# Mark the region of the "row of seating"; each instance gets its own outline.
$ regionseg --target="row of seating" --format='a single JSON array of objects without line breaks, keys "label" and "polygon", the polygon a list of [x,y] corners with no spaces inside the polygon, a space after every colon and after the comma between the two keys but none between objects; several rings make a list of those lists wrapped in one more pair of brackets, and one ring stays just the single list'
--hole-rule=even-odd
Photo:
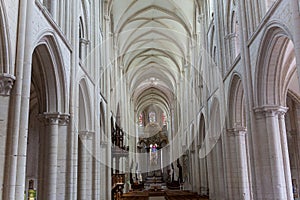
[{"label": "row of seating", "polygon": [[207,199],[203,198],[201,198],[198,194],[187,191],[166,191],[166,194],[165,199],[168,200],[208,200],[208,197]]},{"label": "row of seating", "polygon": [[134,191],[136,192],[131,192],[123,194],[121,199],[124,200],[148,200],[149,196],[149,195],[148,191]]},{"label": "row of seating", "polygon": [[[165,192],[159,195],[158,196],[164,195],[165,199],[168,200],[207,200],[210,198],[206,197],[201,197],[195,193],[194,193],[187,191],[163,191]],[[132,192],[124,194],[123,195],[121,199],[124,200],[148,200],[149,196],[157,196],[154,192],[153,195],[151,192],[145,191],[144,192],[140,191],[141,192]]]}]

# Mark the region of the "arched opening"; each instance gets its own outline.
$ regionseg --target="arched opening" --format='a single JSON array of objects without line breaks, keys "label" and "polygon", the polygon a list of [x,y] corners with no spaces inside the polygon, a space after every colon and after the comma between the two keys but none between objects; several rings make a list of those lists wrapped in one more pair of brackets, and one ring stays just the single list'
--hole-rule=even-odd
[{"label": "arched opening", "polygon": [[103,103],[101,101],[100,106],[100,128],[101,140],[102,142],[107,141],[107,140],[105,132],[105,123],[106,125],[105,120],[105,115]]},{"label": "arched opening", "polygon": [[66,166],[67,158],[67,152],[58,153],[58,149],[61,145],[66,146],[68,115],[64,113],[65,97],[61,95],[64,91],[64,79],[63,70],[59,56],[58,50],[55,46],[55,42],[52,37],[43,37],[39,44],[34,50],[32,57],[32,68],[29,106],[29,117],[26,164],[26,196],[28,197],[29,193],[36,193],[38,199],[47,199],[64,198],[58,194],[66,188],[59,189],[58,183],[65,180],[66,169],[63,169],[58,166]]},{"label": "arched opening", "polygon": [[298,198],[300,195],[300,176],[299,172],[300,166],[300,158],[299,149],[300,145],[299,138],[300,128],[299,120],[300,114],[299,110],[300,106],[300,91],[299,80],[297,71],[296,66],[296,61],[293,42],[289,40],[286,45],[282,53],[282,56],[284,60],[282,63],[283,70],[282,70],[284,82],[284,88],[283,99],[285,95],[285,105],[288,109],[288,110],[285,116],[285,123],[287,138],[289,158],[292,184],[293,196],[294,198]]},{"label": "arched opening", "polygon": [[[253,143],[258,145],[263,141],[268,143],[269,152],[258,159],[262,162],[257,166],[256,173],[256,177],[267,176],[275,177],[269,188],[274,190],[274,198],[291,199],[299,194],[299,187],[298,189],[299,179],[295,170],[297,166],[296,162],[299,156],[297,149],[297,145],[291,139],[297,140],[292,133],[295,127],[291,124],[297,124],[297,111],[292,110],[298,103],[298,99],[300,95],[299,84],[299,80],[297,72],[294,45],[288,35],[288,31],[278,27],[274,26],[269,28],[265,35],[265,41],[261,48],[262,53],[258,63],[257,74],[257,97],[256,122],[260,128],[255,134]],[[265,198],[268,194],[262,191],[256,195]],[[270,184],[263,179],[258,178],[261,184]],[[278,184],[283,186],[278,190]],[[261,151],[259,148],[254,150]]]},{"label": "arched opening", "polygon": [[81,16],[79,19],[79,52],[78,50],[79,54],[79,58],[82,59],[83,59],[83,50],[84,46],[82,45],[84,40],[84,33],[85,35],[84,29],[83,20]]},{"label": "arched opening", "polygon": [[231,31],[232,35],[231,46],[232,62],[233,62],[240,52],[240,38],[239,27],[239,23],[236,11],[234,11],[232,12],[231,25]]},{"label": "arched opening", "polygon": [[89,28],[90,30],[89,23],[89,10],[87,5],[85,4],[88,4],[88,1],[84,0],[82,1],[80,1],[79,13],[78,14],[79,18],[78,31],[78,43],[79,41],[78,48],[79,48],[78,51],[79,60],[82,67],[86,68],[87,71],[92,74],[93,71],[90,70],[92,70],[88,65],[89,60],[88,57],[89,51],[88,53],[89,45]]},{"label": "arched opening", "polygon": [[299,137],[300,130],[299,129],[299,120],[297,120],[300,116],[300,103],[299,99],[295,99],[293,95],[289,94],[287,96],[287,105],[289,109],[286,115],[286,120],[285,118],[286,125],[286,129],[288,145],[291,174],[292,183],[293,191],[293,196],[294,198],[298,198],[300,193],[300,173],[299,175],[300,167],[300,157],[299,152],[300,148]]},{"label": "arched opening", "polygon": [[232,79],[231,86],[229,94],[229,113],[230,119],[229,126],[232,128],[236,128],[240,127],[242,128],[246,128],[246,122],[245,103],[244,90],[242,82],[239,76],[235,74]]},{"label": "arched opening", "polygon": [[78,174],[77,185],[78,199],[81,200],[89,198],[92,198],[93,192],[92,194],[93,180],[94,180],[93,173],[94,162],[93,153],[93,146],[94,132],[92,132],[91,111],[89,105],[91,105],[88,89],[85,79],[82,79],[79,84],[79,88],[78,111],[78,158]]},{"label": "arched opening", "polygon": [[228,144],[226,149],[227,153],[227,170],[230,175],[229,177],[237,177],[237,178],[233,180],[230,178],[227,181],[229,198],[234,200],[235,199],[251,199],[249,169],[250,165],[249,160],[249,149],[246,122],[245,106],[244,91],[243,84],[238,74],[234,74],[232,78],[231,84],[229,92],[229,101],[228,99],[229,107],[229,123],[227,131],[227,138],[226,140]]}]

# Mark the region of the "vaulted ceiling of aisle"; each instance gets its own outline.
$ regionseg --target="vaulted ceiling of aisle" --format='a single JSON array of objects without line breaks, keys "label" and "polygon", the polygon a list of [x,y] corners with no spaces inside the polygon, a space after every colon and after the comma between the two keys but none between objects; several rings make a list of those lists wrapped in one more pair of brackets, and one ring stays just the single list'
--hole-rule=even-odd
[{"label": "vaulted ceiling of aisle", "polygon": [[114,35],[114,41],[119,59],[119,65],[123,67],[128,80],[131,94],[136,103],[137,109],[140,109],[150,104],[159,104],[163,107],[168,108],[173,99],[176,92],[176,86],[180,78],[183,67],[188,63],[190,56],[191,42],[191,38],[194,33],[195,15],[195,11],[196,1],[192,0],[111,0],[109,3],[110,14],[112,25],[112,32]]}]

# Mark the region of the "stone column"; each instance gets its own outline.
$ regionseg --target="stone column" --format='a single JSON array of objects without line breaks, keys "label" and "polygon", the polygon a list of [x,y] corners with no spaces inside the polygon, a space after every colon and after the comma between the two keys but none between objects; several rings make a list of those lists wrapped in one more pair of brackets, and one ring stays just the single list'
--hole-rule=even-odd
[{"label": "stone column", "polygon": [[288,194],[287,190],[286,177],[292,174],[285,174],[285,164],[284,166],[285,155],[283,155],[283,151],[286,146],[285,141],[282,141],[280,128],[279,121],[279,114],[288,110],[284,107],[278,106],[265,106],[255,109],[256,115],[256,119],[257,131],[252,133],[253,135],[253,143],[257,145],[254,148],[254,153],[256,177],[256,185],[257,199],[262,200],[271,200],[275,199],[282,200],[292,200],[288,198]]},{"label": "stone column", "polygon": [[[174,153],[173,149],[174,145],[174,139],[176,139],[175,126],[175,117],[174,106],[171,107],[170,115],[171,121],[170,119],[171,123],[171,128],[168,138],[170,138],[170,147],[169,145],[170,153],[170,163],[171,163],[175,160],[174,157]],[[178,138],[178,135],[177,136]]]},{"label": "stone column", "polygon": [[194,193],[196,191],[195,176],[194,177],[195,171],[195,151],[191,146],[191,149],[189,149],[189,156],[191,160],[190,161],[190,168],[188,172],[190,175],[191,179],[190,181],[191,185],[191,189]]},{"label": "stone column", "polygon": [[[5,172],[5,165],[7,165],[9,159],[6,158],[7,153],[6,150],[7,146],[9,143],[7,139],[8,137],[9,139],[9,134],[7,134],[8,125],[9,119],[9,107],[11,100],[10,93],[14,83],[15,77],[9,74],[0,74],[0,139],[1,137],[0,144],[0,185],[3,186],[6,181],[4,180]],[[0,190],[0,197],[4,197],[2,195],[3,190]]]},{"label": "stone column", "polygon": [[[103,190],[105,194],[105,199],[111,199],[111,192],[112,186],[111,181],[112,183],[111,176],[111,165],[112,163],[111,158],[112,160],[111,149],[112,145],[110,141],[111,141],[111,126],[107,125],[106,127],[107,140],[105,160],[105,165],[106,165],[105,169],[105,173],[106,179],[104,187],[103,185]],[[110,15],[109,17],[108,12],[106,9],[104,17],[105,20],[104,27],[105,32],[104,30],[104,36],[107,41],[104,46],[105,50],[105,62],[106,66],[111,66],[110,55],[111,55],[110,50],[111,46],[108,44],[111,44],[111,39],[110,24],[111,26]],[[110,90],[111,88],[110,81],[107,81],[106,88],[105,87],[106,94],[107,106],[107,110],[111,110],[111,94]],[[110,75],[110,71],[108,67],[106,71],[105,69],[105,80],[109,80]],[[109,124],[110,120],[110,116],[111,117],[109,113],[107,113],[106,117],[106,121],[108,125]]]},{"label": "stone column", "polygon": [[207,167],[208,175],[209,191],[209,195],[210,199],[215,200],[217,199],[217,194],[219,190],[218,183],[219,181],[217,175],[217,165],[216,158],[217,150],[216,145],[212,150],[210,146],[212,144],[216,144],[218,139],[211,136],[206,142],[205,146],[207,155]]},{"label": "stone column", "polygon": [[86,149],[87,155],[86,153],[87,163],[87,182],[86,186],[87,186],[86,196],[87,194],[86,199],[92,199],[93,193],[93,181],[94,183],[95,174],[93,174],[94,169],[93,164],[93,159],[94,151],[93,144],[95,133],[96,132],[93,132],[89,131],[87,136],[86,137]]},{"label": "stone column", "polygon": [[78,150],[78,156],[79,154],[78,163],[78,199],[81,200],[85,200],[87,196],[87,157],[88,153],[87,148],[87,141],[89,136],[89,132],[87,131],[80,131],[79,134],[79,138],[78,143],[80,143]]},{"label": "stone column", "polygon": [[80,44],[80,56],[79,54],[82,63],[83,63],[85,67],[87,67],[85,62],[86,62],[87,53],[87,49],[89,44],[89,41],[83,38],[82,39],[81,37],[79,42],[80,42],[79,46]]},{"label": "stone column", "polygon": [[239,128],[235,128],[228,130],[229,136],[230,137],[234,137],[234,139],[230,141],[230,146],[234,146],[235,148],[235,152],[233,151],[230,152],[231,160],[231,165],[232,170],[236,170],[236,173],[233,173],[230,178],[230,184],[232,192],[230,193],[232,194],[231,198],[234,199],[238,200],[242,199],[245,200],[249,200],[251,199],[249,182],[248,169],[248,161],[247,150],[246,137],[247,131],[245,128],[241,127]]},{"label": "stone column", "polygon": [[[192,164],[192,168],[193,170],[189,173],[192,173],[192,177],[193,185],[192,190],[193,188],[193,192],[198,192],[196,193],[200,194],[200,186],[199,165],[199,154],[198,154],[196,141],[195,140],[192,144],[191,150]],[[193,139],[195,139],[194,137]]]},{"label": "stone column", "polygon": [[79,200],[83,200],[90,199],[92,195],[91,191],[92,189],[92,184],[91,186],[92,179],[91,175],[92,171],[91,159],[92,147],[92,140],[94,133],[95,132],[84,131],[80,131],[79,134],[79,138],[78,142],[80,142],[80,147],[78,151],[79,156],[78,163],[78,198]]},{"label": "stone column", "polygon": [[293,194],[292,187],[293,189],[292,183],[291,172],[289,155],[288,148],[288,143],[286,130],[285,121],[285,112],[283,109],[283,111],[278,113],[279,119],[279,124],[281,140],[282,151],[283,155],[284,169],[286,186],[287,194],[287,198],[288,200],[293,199]]},{"label": "stone column", "polygon": [[195,167],[194,167],[196,175],[195,173],[195,175],[196,183],[195,181],[196,186],[196,190],[195,193],[196,191],[199,195],[201,191],[200,188],[201,188],[200,183],[200,179],[199,175],[200,173],[199,158],[199,152],[197,146],[198,148],[198,146],[195,141],[195,148],[194,146],[195,152]]},{"label": "stone column", "polygon": [[[208,195],[208,191],[207,168],[207,157],[206,152],[203,157],[198,154],[199,158],[198,157],[199,161],[200,174],[199,172],[200,178],[200,194],[203,195]],[[202,147],[204,152],[205,150],[205,145],[201,146],[200,144],[197,151],[200,152],[200,150]]]},{"label": "stone column", "polygon": [[47,160],[47,166],[46,177],[44,188],[45,193],[46,197],[47,200],[56,200],[57,177],[57,169],[58,147],[58,133],[59,117],[59,113],[45,113],[44,115],[48,141],[45,142],[47,142],[47,146],[48,148],[46,152]]},{"label": "stone column", "polygon": [[32,46],[30,38],[32,37],[31,30],[32,32],[32,23],[31,19],[33,11],[33,1],[21,0],[19,2],[17,44],[17,48],[15,68],[15,73],[16,79],[14,92],[12,96],[12,106],[10,106],[10,126],[8,127],[9,139],[8,154],[6,167],[6,179],[3,191],[4,191],[4,199],[20,199],[24,198],[26,166],[27,133],[28,125],[29,100],[30,92],[31,69],[32,51]]},{"label": "stone column", "polygon": [[69,186],[66,180],[68,180],[68,173],[70,173],[68,169],[68,162],[70,158],[68,156],[68,152],[71,149],[70,144],[69,130],[70,116],[69,114],[60,114],[58,131],[59,131],[58,139],[57,170],[57,183],[56,198],[59,199],[71,199],[67,197],[68,195],[68,190]]}]

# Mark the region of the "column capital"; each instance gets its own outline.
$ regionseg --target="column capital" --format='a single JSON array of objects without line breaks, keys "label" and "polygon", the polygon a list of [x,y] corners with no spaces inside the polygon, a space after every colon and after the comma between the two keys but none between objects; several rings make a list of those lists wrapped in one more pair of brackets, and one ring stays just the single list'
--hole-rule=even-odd
[{"label": "column capital", "polygon": [[58,125],[59,123],[59,113],[42,113],[44,114],[40,114],[40,117],[39,115],[41,122],[42,120],[45,124],[46,125]]},{"label": "column capital", "polygon": [[227,134],[230,136],[245,136],[247,133],[247,129],[244,127],[233,127],[235,128],[227,129]]},{"label": "column capital", "polygon": [[68,114],[63,114],[58,112],[54,112],[52,113],[44,113],[39,115],[39,119],[47,125],[59,125],[64,126],[68,125],[70,117],[70,115]]},{"label": "column capital", "polygon": [[80,38],[80,44],[89,45],[90,41],[84,38]]},{"label": "column capital", "polygon": [[287,112],[288,108],[283,106],[277,105],[266,105],[262,106],[254,108],[254,111],[255,113],[264,114],[267,116],[283,115]]},{"label": "column capital", "polygon": [[15,80],[15,76],[11,75],[12,74],[2,73],[4,74],[0,74],[0,96],[9,96]]},{"label": "column capital", "polygon": [[93,139],[93,138],[95,134],[96,133],[88,130],[81,130],[83,131],[79,131],[78,134],[81,139],[88,140]]},{"label": "column capital", "polygon": [[62,126],[67,126],[69,124],[70,120],[70,114],[60,114],[59,119],[59,125]]}]

